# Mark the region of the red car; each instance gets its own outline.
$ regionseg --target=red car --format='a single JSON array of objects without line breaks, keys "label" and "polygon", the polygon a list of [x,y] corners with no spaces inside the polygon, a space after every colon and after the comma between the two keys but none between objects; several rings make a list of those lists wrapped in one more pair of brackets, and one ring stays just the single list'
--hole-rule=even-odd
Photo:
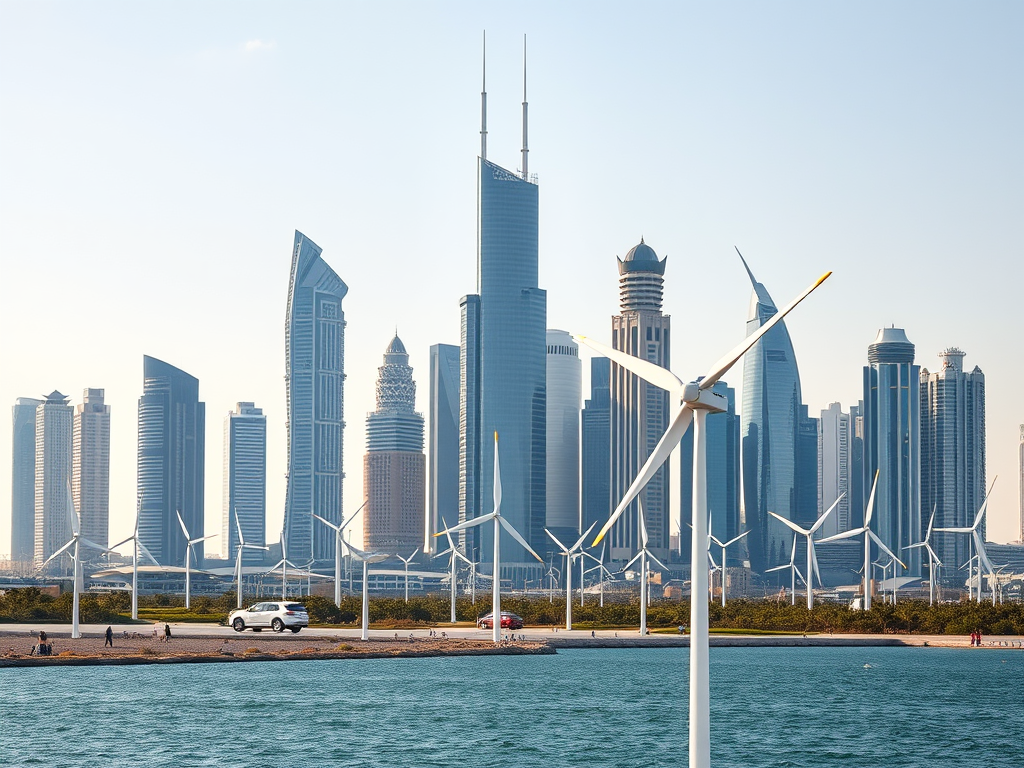
[{"label": "red car", "polygon": [[[501,628],[514,630],[524,628],[523,619],[518,615],[508,612],[503,611],[501,614]],[[493,611],[477,620],[477,628],[486,629],[493,629]]]}]

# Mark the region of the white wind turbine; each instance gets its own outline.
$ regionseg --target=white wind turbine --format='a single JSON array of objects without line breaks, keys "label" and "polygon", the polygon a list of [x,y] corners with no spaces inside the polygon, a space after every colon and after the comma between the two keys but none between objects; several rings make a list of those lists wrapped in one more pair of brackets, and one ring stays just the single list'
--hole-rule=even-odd
[{"label": "white wind turbine", "polygon": [[195,539],[190,538],[190,534],[187,529],[180,514],[180,511],[176,510],[177,518],[186,540],[186,546],[184,562],[185,574],[185,609],[190,608],[190,554],[194,559],[195,555],[193,546],[202,541],[215,537],[217,534],[206,535]]},{"label": "white wind turbine", "polygon": [[39,571],[43,570],[47,565],[66,551],[72,548],[73,570],[72,638],[77,639],[81,637],[79,626],[79,606],[80,602],[79,593],[82,586],[82,567],[80,547],[84,545],[102,552],[111,552],[108,548],[84,538],[81,534],[79,516],[74,507],[70,479],[67,485],[67,498],[72,530],[72,538],[63,546],[57,550],[40,566]]},{"label": "white wind turbine", "polygon": [[[691,563],[702,562],[706,548],[707,487],[705,418],[709,412],[726,411],[725,399],[710,390],[754,344],[777,324],[808,295],[829,277],[829,271],[714,365],[703,378],[686,384],[671,372],[645,360],[610,348],[580,336],[573,337],[579,342],[586,344],[645,381],[668,391],[680,404],[671,421],[670,425],[597,538],[596,545],[670,456],[693,421],[695,424],[693,474],[693,506],[694,533],[691,544]],[[708,604],[701,600],[691,600],[691,619],[689,695],[689,768],[707,768],[710,764]],[[697,583],[691,585],[691,595],[707,592],[707,575],[703,568],[695,568],[692,576]]]},{"label": "white wind turbine", "polygon": [[749,534],[749,530],[732,539],[724,543],[711,534],[711,526],[709,521],[709,545],[711,541],[721,547],[722,553],[720,566],[722,573],[722,585],[721,604],[724,608],[726,604],[726,551],[727,547],[739,541]]},{"label": "white wind turbine", "polygon": [[139,539],[139,527],[142,497],[140,497],[137,504],[137,511],[136,524],[132,535],[124,540],[112,546],[110,550],[114,550],[123,545],[129,542],[133,542],[133,558],[132,601],[132,620],[138,620],[138,576],[139,554],[140,548],[144,555],[150,559],[154,565],[160,565],[147,548],[143,545]]},{"label": "white wind turbine", "polygon": [[237,602],[237,609],[243,608],[242,570],[243,554],[245,549],[268,551],[270,547],[266,546],[255,545],[246,543],[245,541],[237,515],[236,510],[234,516],[239,543],[236,550],[235,567]]},{"label": "white wind turbine", "polygon": [[604,566],[605,544],[602,545],[600,558],[596,557],[585,551],[582,553],[584,558],[589,558],[597,564],[585,572],[598,571],[599,581],[600,607],[604,607],[604,590],[605,576],[611,577],[612,575],[608,568]]},{"label": "white wind turbine", "polygon": [[928,526],[926,535],[922,541],[905,547],[904,549],[910,549],[924,547],[927,553],[929,560],[929,604],[934,606],[934,591],[936,579],[936,572],[935,565],[942,567],[943,564],[934,551],[930,543],[934,521],[937,510],[937,504],[936,502]]},{"label": "white wind turbine", "polygon": [[343,540],[344,545],[354,557],[362,562],[363,566],[362,588],[361,631],[361,640],[368,640],[368,565],[388,559],[391,555],[381,552],[366,552],[355,547]]},{"label": "white wind turbine", "polygon": [[403,562],[405,570],[405,597],[404,601],[408,604],[409,592],[409,580],[408,573],[409,565],[412,560],[419,552],[419,548],[418,546],[408,558],[404,558],[396,554],[396,557]]},{"label": "white wind turbine", "polygon": [[[573,546],[568,548],[564,545],[545,527],[545,532],[558,547],[561,553],[566,559],[566,630],[572,630],[572,560],[576,553],[581,547],[585,539],[591,532],[596,522],[582,534]],[[582,575],[581,577],[581,587],[582,585]]]},{"label": "white wind turbine", "polygon": [[906,566],[885,544],[870,528],[871,519],[873,514],[877,486],[880,470],[876,471],[865,515],[865,521],[862,527],[841,533],[822,539],[817,543],[822,544],[864,534],[864,600],[863,607],[865,611],[871,610],[871,541],[875,542],[879,548],[891,557],[905,569]]},{"label": "white wind turbine", "polygon": [[641,572],[640,585],[640,627],[639,631],[641,635],[647,635],[647,611],[649,599],[649,588],[650,560],[654,561],[664,571],[668,571],[667,567],[658,560],[648,548],[649,538],[645,522],[644,506],[641,500],[639,517],[638,515],[642,546],[639,552],[623,567],[622,571],[626,570],[639,559]]},{"label": "white wind turbine", "polygon": [[280,541],[282,552],[282,559],[264,573],[269,574],[275,573],[280,566],[282,578],[281,587],[282,585],[282,600],[287,599],[287,570],[290,565],[294,570],[299,570],[296,564],[288,560],[286,550],[286,538],[283,528],[280,535]]},{"label": "white wind turbine", "polygon": [[534,557],[543,564],[543,560],[532,548],[516,529],[500,514],[501,490],[498,445],[498,433],[495,431],[494,462],[494,508],[492,512],[467,521],[434,535],[438,536],[446,532],[453,533],[493,521],[493,561],[492,584],[492,635],[494,643],[499,643],[501,639],[500,576],[500,531],[502,527]]},{"label": "white wind turbine", "polygon": [[797,540],[794,536],[790,561],[786,564],[767,569],[765,572],[767,573],[789,569],[791,570],[791,605],[795,606],[796,586],[796,579],[798,575],[806,585],[807,581],[801,573],[795,563],[795,559],[797,544]]},{"label": "white wind turbine", "polygon": [[820,585],[821,580],[817,562],[813,536],[822,526],[830,514],[838,505],[845,495],[845,491],[814,523],[809,529],[804,529],[791,521],[773,512],[768,513],[795,532],[805,537],[807,544],[806,564],[807,610],[813,609],[813,582],[816,574]]},{"label": "white wind turbine", "polygon": [[[984,567],[990,574],[994,574],[994,569],[988,557],[984,547],[984,541],[979,531],[979,527],[984,517],[989,499],[998,476],[993,478],[988,492],[976,516],[974,523],[971,527],[945,528],[937,528],[936,531],[952,533],[969,534],[976,550],[978,558],[978,590],[977,601],[981,603],[982,581],[982,568]],[[973,578],[973,568],[969,575],[969,580]],[[996,596],[993,591],[993,606],[995,603]]]},{"label": "white wind turbine", "polygon": [[449,545],[448,549],[434,555],[434,557],[440,557],[446,554],[449,554],[450,580],[450,623],[454,625],[457,621],[456,616],[457,582],[457,562],[460,558],[473,569],[475,575],[475,570],[473,562],[461,552],[454,542],[449,531],[443,517],[442,518],[443,532],[446,534]]},{"label": "white wind turbine", "polygon": [[336,606],[340,607],[341,599],[341,578],[342,556],[344,545],[344,530],[355,518],[367,503],[367,501],[365,501],[346,521],[342,521],[340,525],[336,525],[321,516],[314,513],[312,516],[330,528],[335,531],[336,537],[335,547],[336,551],[335,560],[335,602]]}]

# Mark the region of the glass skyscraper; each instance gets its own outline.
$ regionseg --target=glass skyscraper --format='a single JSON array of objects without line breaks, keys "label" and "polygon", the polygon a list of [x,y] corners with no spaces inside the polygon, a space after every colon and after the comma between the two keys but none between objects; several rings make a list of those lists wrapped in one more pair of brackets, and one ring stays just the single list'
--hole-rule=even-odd
[{"label": "glass skyscraper", "polygon": [[[77,406],[73,423],[73,472],[72,485],[74,504],[80,515],[82,536],[105,547],[108,543],[109,521],[110,416],[110,406],[104,403],[104,389],[86,388],[83,394],[83,403]],[[98,559],[101,553],[90,549],[83,559]]]},{"label": "glass skyscraper", "polygon": [[[55,390],[36,408],[35,435],[34,557],[36,567],[40,567],[50,555],[64,545],[71,537],[71,499],[68,493],[68,485],[72,475],[72,453],[73,409],[64,395]],[[55,570],[72,561],[66,554],[51,566]]]},{"label": "glass skyscraper", "polygon": [[[235,411],[229,413],[224,419],[224,457],[221,549],[227,559],[233,563],[239,545],[238,528],[246,543],[261,546],[266,544],[266,416],[253,402],[238,402]],[[242,558],[245,565],[263,562],[263,554],[258,550],[244,549]]]},{"label": "glass skyscraper", "polygon": [[585,402],[581,417],[581,526],[584,531],[596,522],[600,528],[612,512],[610,489],[611,443],[610,420],[610,382],[611,360],[605,357],[592,357],[591,362],[591,396]]},{"label": "glass skyscraper", "polygon": [[[546,375],[547,409],[546,444],[547,463],[546,470],[546,527],[568,547],[580,536],[579,478],[580,408],[582,389],[582,367],[576,343],[568,332],[559,330],[547,330],[547,370]],[[555,545],[549,538],[547,547],[550,551]]]},{"label": "glass skyscraper", "polygon": [[[140,497],[139,530],[140,542],[147,547],[159,564],[181,566],[187,543],[177,518],[179,512],[191,536],[195,539],[204,535],[205,404],[199,401],[199,382],[194,376],[154,357],[144,356],[144,390],[139,402],[138,433],[138,492]],[[192,547],[200,563],[204,559],[203,541]]]},{"label": "glass skyscraper", "polygon": [[424,552],[433,552],[438,541],[432,535],[441,530],[442,516],[452,526],[458,521],[459,499],[459,404],[460,349],[457,345],[437,344],[430,347],[429,439],[428,456],[428,512],[425,535]]},{"label": "glass skyscraper", "polygon": [[18,398],[12,409],[13,423],[12,460],[12,508],[11,561],[25,567],[34,559],[35,522],[35,431],[36,409],[44,401],[32,398]]},{"label": "glass skyscraper", "polygon": [[316,561],[334,563],[336,533],[312,518],[313,512],[337,525],[342,517],[344,344],[345,321],[341,303],[349,288],[321,257],[322,248],[296,230],[293,248],[285,325],[288,467],[284,528],[288,557],[296,562]]}]

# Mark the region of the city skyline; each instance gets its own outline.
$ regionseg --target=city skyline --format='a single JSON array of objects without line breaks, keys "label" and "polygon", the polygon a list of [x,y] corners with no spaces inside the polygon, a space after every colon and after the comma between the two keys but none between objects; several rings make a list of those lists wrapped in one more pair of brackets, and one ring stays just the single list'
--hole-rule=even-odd
[{"label": "city skyline", "polygon": [[[717,272],[700,297],[685,293],[685,281],[666,285],[665,311],[681,329],[710,314],[717,322],[697,338],[677,333],[674,366],[698,370],[742,337],[749,285],[731,250],[738,244],[779,296],[791,294],[822,266],[836,271],[825,291],[842,324],[815,308],[787,322],[801,367],[803,398],[812,411],[859,400],[863,351],[881,326],[904,327],[925,361],[951,345],[968,349],[987,374],[988,475],[1018,476],[1021,362],[1005,351],[1020,279],[1013,219],[1022,206],[1021,102],[1023,55],[1011,39],[1023,12],[1014,6],[886,8],[880,5],[817,10],[817,16],[745,6],[746,16],[719,9],[657,7],[659,25],[643,12],[602,13],[582,25],[566,10],[535,9],[543,21],[515,22],[499,11],[453,5],[439,20],[416,8],[396,22],[380,9],[346,8],[347,29],[388,30],[387,56],[357,35],[348,46],[329,46],[332,8],[255,12],[243,24],[222,8],[199,17],[186,9],[143,48],[135,45],[155,12],[137,7],[115,18],[63,5],[55,16],[38,8],[4,6],[0,64],[19,75],[0,84],[5,103],[0,250],[0,397],[6,414],[18,398],[101,385],[111,406],[111,540],[130,534],[135,512],[137,362],[143,353],[174,361],[199,379],[211,414],[205,438],[220,445],[220,417],[241,400],[260,402],[268,419],[268,531],[279,530],[284,506],[285,404],[281,359],[281,297],[289,278],[281,256],[295,228],[312,233],[352,291],[346,299],[346,466],[360,466],[360,418],[372,408],[372,374],[388,329],[398,321],[415,367],[427,371],[429,346],[458,339],[458,302],[473,271],[480,29],[489,29],[490,155],[503,167],[517,166],[522,31],[530,34],[533,163],[541,173],[540,285],[548,289],[548,325],[603,339],[616,291],[599,266],[642,232],[683,272],[703,264]],[[80,290],[120,300],[95,303],[84,320],[113,334],[106,354],[37,342],[59,338],[76,316],[62,310]],[[40,249],[77,282],[56,283],[45,314],[20,286],[32,282],[35,266],[13,255]],[[1019,536],[1018,488],[1001,480],[992,496],[988,536],[1004,542]],[[219,530],[221,453],[207,451],[206,526]],[[11,472],[0,472],[0,552],[9,553]],[[46,37],[55,55],[33,73],[15,65]],[[282,117],[294,101],[320,106],[324,119],[295,123]],[[627,60],[607,55],[641,33],[650,51]],[[347,482],[344,509],[357,508],[362,489]],[[0,440],[0,467],[11,468],[11,440]],[[388,227],[397,214],[413,226]],[[367,117],[343,121],[351,108]],[[15,332],[30,319],[34,334]]]}]

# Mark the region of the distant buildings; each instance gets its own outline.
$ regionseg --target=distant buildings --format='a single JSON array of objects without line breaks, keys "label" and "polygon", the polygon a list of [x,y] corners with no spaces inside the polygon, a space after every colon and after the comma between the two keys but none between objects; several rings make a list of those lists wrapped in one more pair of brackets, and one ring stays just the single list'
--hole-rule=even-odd
[{"label": "distant buildings", "polygon": [[853,441],[854,437],[850,414],[843,412],[841,404],[837,402],[829,405],[827,409],[821,411],[818,439],[819,493],[818,505],[821,515],[841,498],[838,505],[820,529],[822,539],[852,528],[850,490]]},{"label": "distant buildings", "polygon": [[[221,534],[221,549],[227,559],[233,562],[239,543],[238,526],[246,543],[261,546],[266,545],[266,419],[261,408],[256,408],[253,402],[238,402],[235,411],[229,413],[224,419],[224,449],[223,500]],[[262,563],[262,553],[257,550],[243,550],[243,564]]]},{"label": "distant buildings", "polygon": [[[925,530],[933,510],[936,511],[934,527],[971,527],[986,494],[986,455],[985,376],[977,365],[970,373],[963,369],[964,352],[956,348],[948,348],[940,356],[941,366],[934,374],[923,368],[920,373],[920,435],[921,457],[920,516]],[[941,562],[962,564],[971,557],[967,536],[936,532],[933,546]]]},{"label": "distant buildings", "polygon": [[428,442],[428,510],[423,551],[432,552],[437,548],[433,534],[442,530],[442,519],[450,525],[455,525],[459,517],[459,422],[460,350],[458,345],[437,344],[430,347],[429,437]]},{"label": "distant buildings", "polygon": [[610,415],[610,386],[611,360],[605,357],[592,357],[591,362],[590,383],[591,387],[590,398],[586,400],[581,416],[581,527],[584,531],[596,522],[601,527],[613,511],[610,488],[611,448]]},{"label": "distant buildings", "polygon": [[72,474],[72,451],[73,409],[64,395],[56,390],[37,406],[35,416],[34,552],[34,563],[39,567],[71,538],[71,496],[69,490]]},{"label": "distant buildings", "polygon": [[[580,408],[582,389],[582,368],[577,344],[568,332],[559,330],[548,330],[546,335],[547,347],[546,378],[547,405],[546,424],[546,527],[567,546],[571,546],[581,533],[580,524],[579,462],[580,456]],[[547,548],[555,546],[552,541]]]},{"label": "distant buildings", "polygon": [[12,508],[11,561],[23,564],[33,561],[35,553],[35,459],[36,409],[44,401],[31,398],[18,398],[12,408],[13,424],[12,458]]},{"label": "distant buildings", "polygon": [[337,525],[342,519],[342,488],[344,475],[342,457],[343,429],[344,343],[345,321],[341,303],[349,288],[321,257],[321,248],[296,230],[292,255],[285,328],[288,466],[284,529],[288,557],[296,562],[316,561],[333,563],[336,537],[333,531],[318,522],[314,527],[313,512]]},{"label": "distant buildings", "polygon": [[422,548],[424,537],[424,508],[425,457],[423,452],[424,422],[422,415],[415,412],[415,388],[408,354],[397,334],[390,343],[384,354],[384,364],[379,368],[376,389],[377,411],[368,414],[366,424],[367,450],[364,459],[364,494],[366,505],[363,514],[363,542],[367,550],[409,556],[416,548]]},{"label": "distant buildings", "polygon": [[882,329],[868,349],[868,365],[863,370],[864,416],[864,483],[868,495],[877,470],[878,480],[872,529],[909,566],[904,575],[921,576],[921,549],[902,550],[922,537],[921,480],[921,444],[920,367],[914,364],[914,346],[908,339],[904,330],[891,327]]},{"label": "distant buildings", "polygon": [[[84,538],[106,547],[109,540],[110,407],[104,403],[104,389],[84,389],[83,403],[76,407],[73,423],[73,462],[72,489],[74,504],[80,515],[81,531]],[[100,551],[87,548],[88,556],[95,558],[100,555]]]},{"label": "distant buildings", "polygon": [[1020,427],[1019,464],[1019,492],[1020,496],[1019,503],[1020,527],[1020,541],[1024,544],[1024,423]]},{"label": "distant buildings", "polygon": [[[160,564],[179,566],[183,561],[187,543],[177,518],[179,512],[193,538],[204,536],[205,422],[205,404],[199,401],[199,382],[195,377],[161,360],[144,356],[144,391],[139,401],[138,432],[138,491],[140,499],[139,538]],[[204,559],[203,542],[192,547],[200,563]]]},{"label": "distant buildings", "polygon": [[[609,513],[617,506],[668,427],[669,413],[669,394],[613,363],[610,376],[611,469]],[[654,250],[641,239],[618,263],[620,294],[620,314],[612,316],[612,347],[665,368],[670,366],[670,336],[671,318],[662,312],[664,274],[668,257],[660,260]],[[669,541],[669,468],[667,462],[652,478],[628,513],[623,515],[610,531],[610,560],[628,560],[639,548],[638,510],[642,499],[651,549],[657,557],[667,557]]]}]

